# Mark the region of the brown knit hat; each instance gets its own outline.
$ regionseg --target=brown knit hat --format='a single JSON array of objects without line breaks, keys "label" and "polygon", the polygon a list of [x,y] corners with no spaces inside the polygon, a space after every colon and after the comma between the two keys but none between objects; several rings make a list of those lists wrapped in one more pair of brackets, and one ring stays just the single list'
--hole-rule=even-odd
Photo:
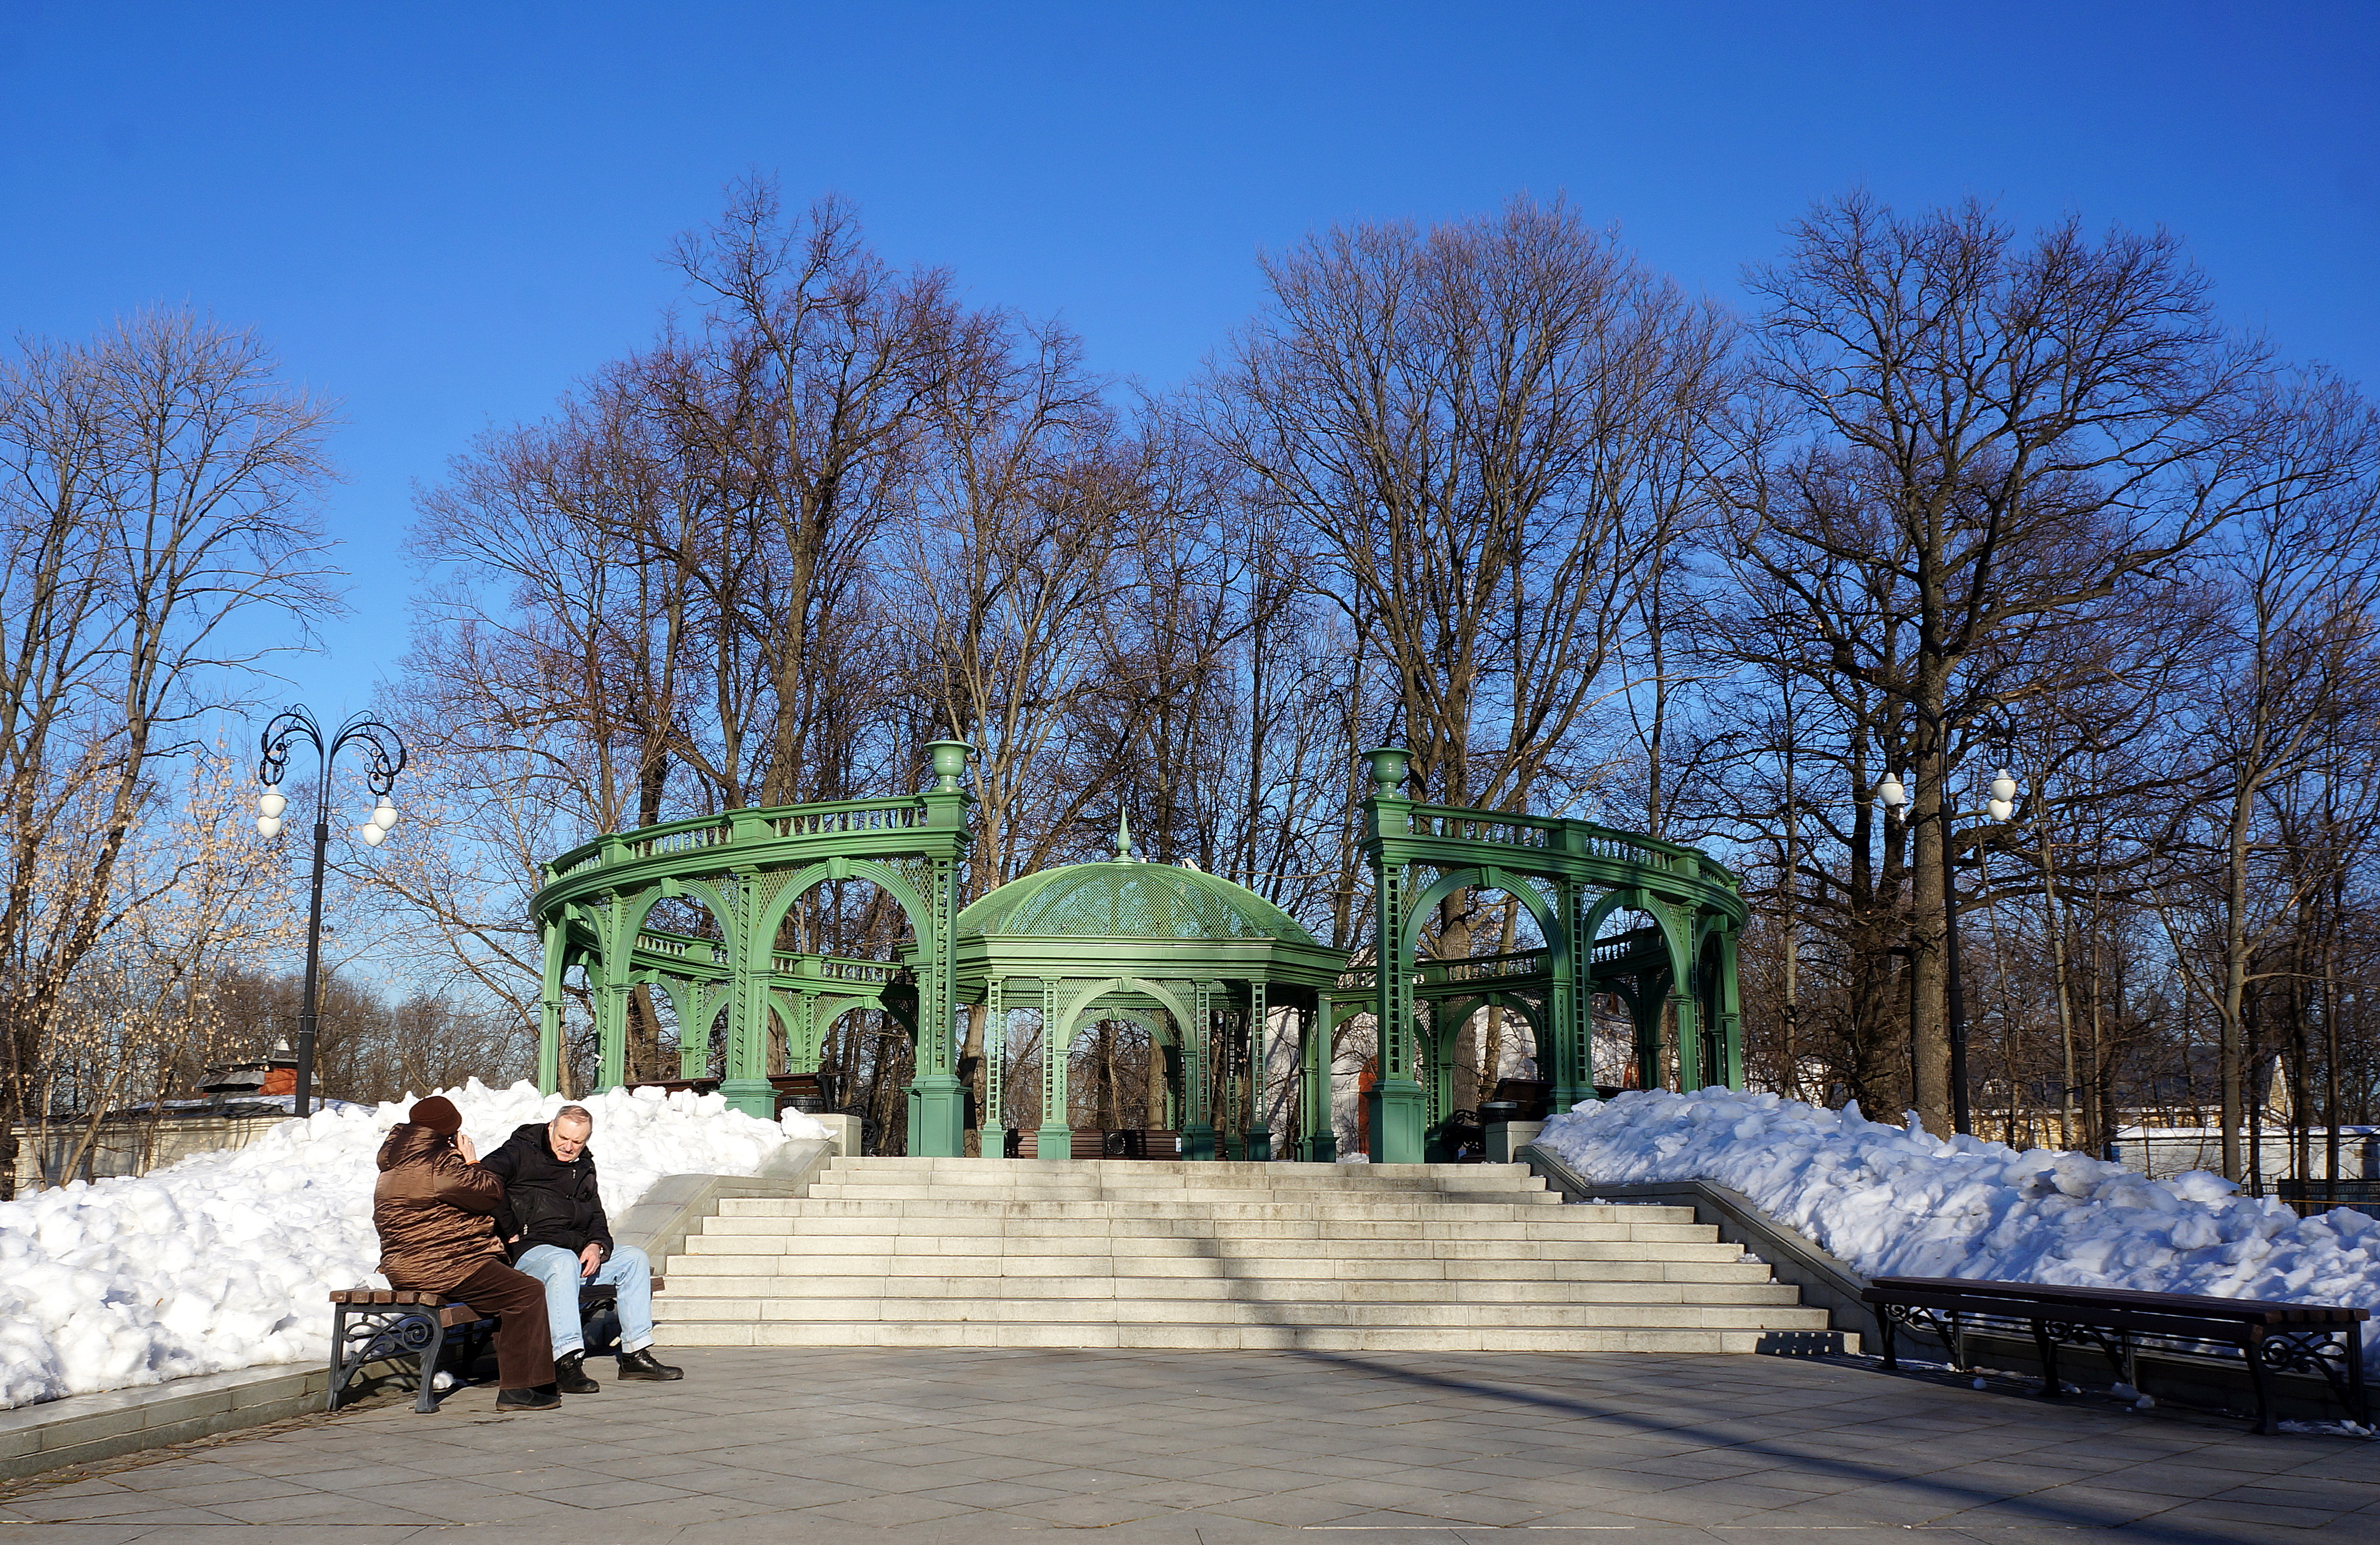
[{"label": "brown knit hat", "polygon": [[445,1097],[433,1095],[419,1101],[412,1106],[408,1117],[411,1124],[424,1126],[441,1135],[452,1135],[458,1131],[463,1121],[456,1107]]}]

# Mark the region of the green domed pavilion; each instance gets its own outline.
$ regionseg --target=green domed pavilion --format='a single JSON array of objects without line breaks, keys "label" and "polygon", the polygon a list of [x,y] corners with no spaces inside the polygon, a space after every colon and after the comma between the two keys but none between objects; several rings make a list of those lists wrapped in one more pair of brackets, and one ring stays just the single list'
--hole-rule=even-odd
[{"label": "green domed pavilion", "polygon": [[[1324,996],[1335,989],[1347,965],[1347,953],[1320,944],[1289,915],[1250,889],[1192,869],[1135,859],[1127,827],[1120,831],[1116,860],[1070,865],[1028,875],[990,891],[957,918],[955,971],[960,1001],[987,1009],[986,1054],[993,1068],[1004,1067],[1006,1015],[1016,1008],[1038,1008],[1042,1021],[1042,1124],[1036,1133],[1038,1153],[1062,1159],[1070,1150],[1067,1049],[1076,1024],[1114,1018],[1140,1025],[1166,1055],[1169,1112],[1185,1159],[1216,1157],[1215,1096],[1224,1092],[1227,1118],[1241,1121],[1233,1149],[1254,1160],[1270,1157],[1270,1137],[1259,1108],[1266,1026],[1276,1008],[1294,1011],[1304,1044]],[[987,1134],[1003,1127],[1002,1078],[990,1077],[981,1125]],[[1220,1040],[1184,1032],[1184,1027],[1220,1024]],[[1213,1061],[1219,1044],[1225,1064],[1220,1090]]]}]

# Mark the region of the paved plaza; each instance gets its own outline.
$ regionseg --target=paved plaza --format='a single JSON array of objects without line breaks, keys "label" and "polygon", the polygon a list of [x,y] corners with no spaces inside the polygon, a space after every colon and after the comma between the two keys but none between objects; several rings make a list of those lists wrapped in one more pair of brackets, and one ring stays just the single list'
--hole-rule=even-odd
[{"label": "paved plaza", "polygon": [[1859,1545],[1889,1539],[2266,1541],[2295,1539],[2380,1541],[2380,1444],[2328,1436],[2252,1437],[2232,1421],[2082,1400],[2051,1406],[2006,1388],[1882,1375],[1860,1361],[1746,1356],[735,1349],[676,1352],[689,1376],[682,1384],[614,1384],[551,1416],[497,1417],[488,1388],[461,1391],[435,1416],[393,1403],[296,1424],[87,1478],[30,1488],[0,1502],[0,1545],[430,1541],[449,1532],[473,1545],[574,1541],[743,1542],[871,1537],[980,1545],[1095,1528],[1135,1545],[1514,1539],[1522,1530],[1654,1544]]}]

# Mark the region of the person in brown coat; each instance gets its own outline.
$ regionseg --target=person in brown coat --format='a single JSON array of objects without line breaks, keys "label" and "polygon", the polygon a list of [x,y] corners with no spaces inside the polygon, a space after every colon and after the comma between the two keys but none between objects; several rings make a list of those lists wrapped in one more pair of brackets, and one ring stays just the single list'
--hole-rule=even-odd
[{"label": "person in brown coat", "polygon": [[494,1341],[502,1388],[496,1403],[500,1410],[550,1410],[560,1406],[547,1321],[545,1286],[537,1279],[512,1269],[492,1221],[506,1198],[501,1178],[480,1168],[455,1106],[434,1095],[414,1104],[406,1122],[393,1128],[379,1152],[372,1219],[383,1249],[379,1269],[394,1288],[436,1292],[500,1319]]}]

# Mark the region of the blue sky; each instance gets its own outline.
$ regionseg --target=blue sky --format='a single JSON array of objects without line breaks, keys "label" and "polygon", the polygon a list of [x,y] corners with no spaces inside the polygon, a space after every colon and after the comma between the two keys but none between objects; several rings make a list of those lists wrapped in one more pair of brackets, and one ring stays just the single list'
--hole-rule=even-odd
[{"label": "blue sky", "polygon": [[1690,286],[1734,299],[1739,274],[1809,201],[1863,184],[1907,207],[1978,193],[2024,225],[2069,213],[2183,234],[2235,320],[2380,387],[2380,4],[1657,5],[703,5],[132,6],[0,0],[0,326],[79,335],[147,303],[187,301],[271,337],[294,374],[346,404],[335,452],[348,475],[326,512],[353,584],[351,615],[324,625],[325,651],[290,665],[293,689],[328,717],[367,703],[405,650],[410,578],[399,553],[413,491],[481,428],[538,416],[581,374],[647,339],[677,290],[655,256],[748,170],[774,173],[795,203],[830,189],[853,199],[888,257],[952,268],[975,300],[1066,319],[1102,369],[1164,385],[1184,377],[1257,302],[1254,254],[1337,221],[1475,213],[1521,189],[1566,194]]}]

